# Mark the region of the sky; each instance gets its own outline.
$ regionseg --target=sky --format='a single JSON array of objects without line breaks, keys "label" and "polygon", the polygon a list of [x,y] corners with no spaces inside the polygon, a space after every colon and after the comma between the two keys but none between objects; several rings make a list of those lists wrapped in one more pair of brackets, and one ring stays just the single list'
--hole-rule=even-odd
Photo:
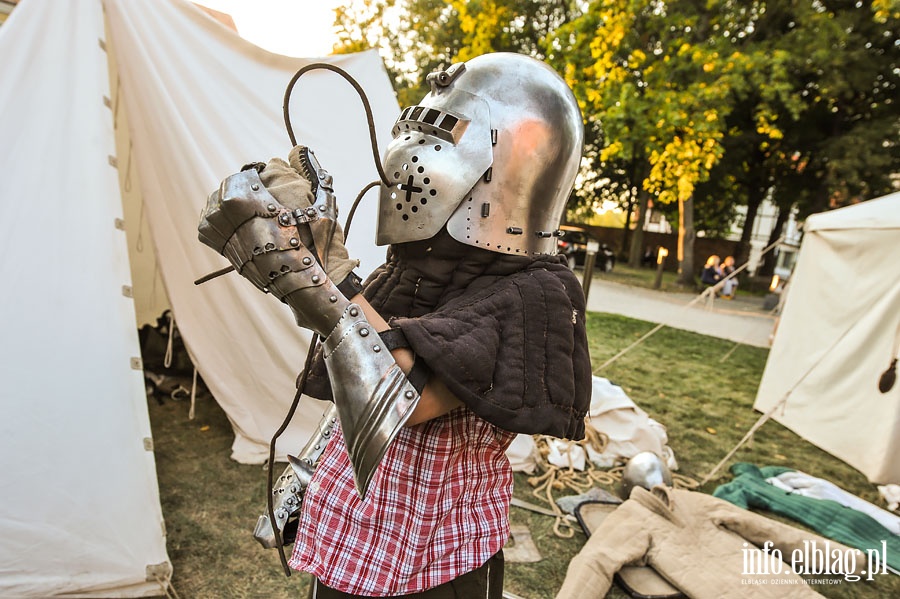
[{"label": "sky", "polygon": [[329,55],[336,39],[332,27],[334,16],[333,9],[343,0],[193,0],[196,3],[231,15],[241,37],[269,51],[290,56],[315,57]]}]

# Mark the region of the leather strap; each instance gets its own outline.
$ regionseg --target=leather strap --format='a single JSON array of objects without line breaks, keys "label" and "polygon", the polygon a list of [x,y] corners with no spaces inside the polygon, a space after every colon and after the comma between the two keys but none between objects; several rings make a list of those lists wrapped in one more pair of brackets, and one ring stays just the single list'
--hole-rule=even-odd
[{"label": "leather strap", "polygon": [[351,299],[362,291],[362,280],[356,273],[351,271],[344,280],[337,285],[338,290],[343,294],[346,299]]}]

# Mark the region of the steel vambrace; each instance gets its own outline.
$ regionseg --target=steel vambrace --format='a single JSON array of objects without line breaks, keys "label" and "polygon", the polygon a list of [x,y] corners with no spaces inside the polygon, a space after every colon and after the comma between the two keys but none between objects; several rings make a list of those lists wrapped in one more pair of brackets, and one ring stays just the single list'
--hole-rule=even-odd
[{"label": "steel vambrace", "polygon": [[363,499],[373,475],[385,452],[420,400],[420,395],[399,366],[381,338],[366,319],[361,307],[348,301],[321,269],[316,261],[308,269],[275,278],[269,289],[278,286],[286,302],[294,311],[298,324],[306,326],[313,322],[319,324],[326,319],[336,323],[330,331],[317,330],[322,337],[324,359],[345,442],[353,470],[356,489]]},{"label": "steel vambrace", "polygon": [[353,466],[356,489],[363,499],[374,472],[388,447],[419,402],[420,396],[381,339],[366,320],[360,307],[348,302],[339,322],[323,341],[324,357],[350,460]]}]

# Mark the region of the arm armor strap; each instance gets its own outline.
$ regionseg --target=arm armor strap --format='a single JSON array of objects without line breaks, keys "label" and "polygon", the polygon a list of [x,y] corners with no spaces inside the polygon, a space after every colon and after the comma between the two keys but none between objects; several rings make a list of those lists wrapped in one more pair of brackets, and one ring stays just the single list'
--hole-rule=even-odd
[{"label": "arm armor strap", "polygon": [[363,498],[373,475],[386,450],[418,403],[420,396],[398,365],[380,337],[366,320],[360,307],[354,304],[347,304],[339,321],[323,342],[324,358],[350,460],[354,470],[354,479],[357,490]]}]

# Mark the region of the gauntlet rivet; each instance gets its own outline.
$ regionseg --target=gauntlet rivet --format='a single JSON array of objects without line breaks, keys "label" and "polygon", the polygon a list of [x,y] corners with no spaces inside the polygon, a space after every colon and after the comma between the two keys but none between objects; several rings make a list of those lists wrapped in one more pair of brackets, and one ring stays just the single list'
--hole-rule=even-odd
[{"label": "gauntlet rivet", "polygon": [[405,393],[405,397],[408,399],[412,399],[415,395],[413,391],[406,391]]},{"label": "gauntlet rivet", "polygon": [[361,328],[359,331],[360,336],[364,337],[368,336],[369,332],[370,331],[366,328]]},{"label": "gauntlet rivet", "polygon": [[311,279],[313,283],[317,283],[320,281],[320,277],[317,275],[313,275],[311,278]]},{"label": "gauntlet rivet", "polygon": [[311,264],[311,258],[309,257],[305,257],[302,259],[302,263],[307,266]]},{"label": "gauntlet rivet", "polygon": [[354,307],[350,309],[349,313],[351,317],[357,317],[359,313],[358,309]]},{"label": "gauntlet rivet", "polygon": [[253,191],[257,191],[259,190],[259,186],[257,184],[253,184],[252,183],[251,188]]},{"label": "gauntlet rivet", "polygon": [[291,238],[289,242],[292,247],[297,247],[299,244],[299,240],[295,238]]}]

